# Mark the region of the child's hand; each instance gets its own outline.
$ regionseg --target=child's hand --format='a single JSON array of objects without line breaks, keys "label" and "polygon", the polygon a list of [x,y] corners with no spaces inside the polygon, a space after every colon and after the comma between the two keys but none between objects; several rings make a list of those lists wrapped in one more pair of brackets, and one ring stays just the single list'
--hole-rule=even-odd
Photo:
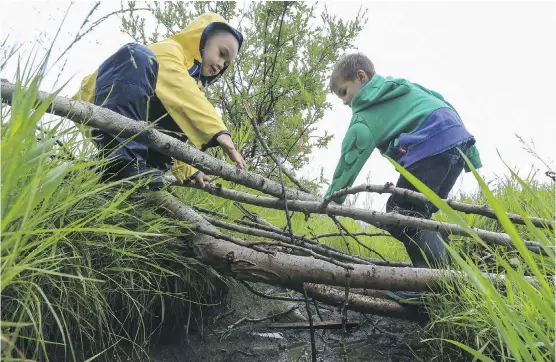
[{"label": "child's hand", "polygon": [[204,189],[210,185],[211,181],[210,177],[204,173],[200,171],[196,173],[195,178],[195,183],[201,187],[203,189]]},{"label": "child's hand", "polygon": [[222,134],[216,138],[216,139],[220,146],[232,161],[236,163],[236,164],[240,169],[244,169],[246,167],[246,163],[241,154],[237,151],[231,138],[228,134]]}]

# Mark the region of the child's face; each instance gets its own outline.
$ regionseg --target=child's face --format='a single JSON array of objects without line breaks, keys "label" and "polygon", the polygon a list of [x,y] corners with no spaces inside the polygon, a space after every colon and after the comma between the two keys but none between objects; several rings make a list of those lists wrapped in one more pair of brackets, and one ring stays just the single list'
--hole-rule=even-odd
[{"label": "child's face", "polygon": [[363,86],[369,79],[367,75],[364,71],[358,71],[355,80],[349,80],[341,79],[336,82],[333,89],[333,93],[341,99],[343,103],[351,108],[351,104],[352,100],[355,95]]},{"label": "child's face", "polygon": [[202,76],[215,76],[225,67],[229,65],[236,57],[238,53],[239,44],[236,38],[231,33],[225,32],[227,33],[219,33],[209,37],[205,45],[203,53],[203,61]]}]

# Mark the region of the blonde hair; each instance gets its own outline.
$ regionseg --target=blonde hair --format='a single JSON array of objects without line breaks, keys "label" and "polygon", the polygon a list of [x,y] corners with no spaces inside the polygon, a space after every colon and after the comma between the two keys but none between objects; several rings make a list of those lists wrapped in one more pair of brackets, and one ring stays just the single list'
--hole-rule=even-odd
[{"label": "blonde hair", "polygon": [[330,78],[329,85],[330,89],[332,90],[336,83],[341,80],[351,81],[357,77],[357,72],[361,70],[365,72],[370,79],[375,73],[374,65],[368,57],[361,53],[355,53],[342,56],[335,65]]}]

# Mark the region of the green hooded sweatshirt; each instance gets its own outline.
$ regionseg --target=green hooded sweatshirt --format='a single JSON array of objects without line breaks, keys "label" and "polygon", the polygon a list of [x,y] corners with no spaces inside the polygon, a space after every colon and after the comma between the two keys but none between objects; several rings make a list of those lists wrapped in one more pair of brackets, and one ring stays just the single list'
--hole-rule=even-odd
[{"label": "green hooded sweatshirt", "polygon": [[[382,155],[387,155],[406,168],[419,160],[445,151],[463,143],[472,142],[473,146],[466,150],[466,154],[475,168],[482,166],[474,138],[466,129],[454,108],[438,93],[403,79],[382,76],[375,74],[370,81],[361,88],[352,100],[352,120],[342,143],[341,156],[333,176],[332,182],[325,196],[330,196],[333,192],[352,186],[359,173],[375,148],[379,149]],[[344,203],[346,196],[334,199],[335,202]]]}]

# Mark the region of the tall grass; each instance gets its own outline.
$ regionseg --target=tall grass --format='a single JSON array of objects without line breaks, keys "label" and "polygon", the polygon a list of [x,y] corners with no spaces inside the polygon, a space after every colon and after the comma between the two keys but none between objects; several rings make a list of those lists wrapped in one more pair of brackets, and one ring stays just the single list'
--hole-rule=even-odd
[{"label": "tall grass", "polygon": [[[99,359],[115,360],[115,353],[127,344],[134,355],[146,355],[149,341],[163,328],[181,332],[194,325],[198,313],[221,300],[226,280],[189,257],[183,226],[160,216],[143,203],[139,191],[142,185],[138,181],[100,182],[98,172],[104,161],[92,159],[91,145],[82,139],[76,128],[67,127],[67,120],[45,116],[51,100],[38,104],[35,97],[46,68],[44,60],[37,68],[30,62],[21,65],[15,79],[18,85],[13,105],[1,107],[1,234],[0,290],[2,297],[0,328],[3,360],[68,360],[81,361]],[[512,172],[490,191],[485,182],[476,175],[482,191],[462,197],[462,201],[489,205],[496,210],[500,221],[456,213],[404,170],[399,169],[442,210],[436,218],[466,227],[473,236],[464,241],[454,241],[448,246],[456,268],[470,278],[457,284],[445,283],[442,293],[435,294],[428,300],[431,322],[426,328],[429,343],[439,360],[446,360],[443,351],[481,361],[538,361],[554,359],[554,231],[529,225],[515,227],[503,216],[504,211],[553,219],[555,183],[540,183],[531,177],[524,180]],[[206,195],[199,190],[181,189],[172,191],[183,201],[225,213],[233,219],[244,215],[229,201]],[[307,236],[339,231],[327,216],[311,216],[306,222],[304,214],[296,213],[292,217],[293,232]],[[391,237],[359,238],[390,260],[408,261],[404,246]],[[515,251],[489,247],[473,232],[470,226],[509,233],[516,247]],[[248,207],[276,226],[286,226],[285,211]],[[481,276],[480,271],[504,272],[508,276],[504,290],[499,290]],[[536,240],[547,246],[547,256],[532,254],[524,247],[523,240]],[[379,231],[350,219],[341,220],[351,232],[364,231],[374,233]],[[347,237],[350,251],[373,258],[377,256]],[[349,248],[342,236],[320,240],[345,251]],[[532,286],[525,281],[525,275],[535,276],[539,285]],[[238,146],[249,132],[235,132]],[[225,187],[243,188],[221,180]],[[0,59],[1,69],[8,59]]]},{"label": "tall grass", "polygon": [[38,67],[29,62],[19,68],[16,77],[17,88],[12,107],[2,104],[1,113],[1,265],[1,308],[2,360],[65,360],[82,361],[103,358],[114,361],[112,354],[125,346],[133,355],[144,355],[150,339],[163,326],[181,332],[195,325],[196,318],[203,307],[216,304],[224,290],[224,280],[210,269],[189,258],[182,226],[160,216],[144,205],[139,193],[141,182],[125,181],[100,184],[98,170],[103,167],[103,160],[93,160],[91,147],[84,142],[76,129],[67,127],[67,120],[45,116],[51,100],[41,103],[35,101],[46,64],[45,59]]},{"label": "tall grass", "polygon": [[[442,360],[446,354],[456,355],[482,361],[553,361],[556,356],[554,347],[555,319],[554,278],[555,270],[554,231],[549,228],[537,228],[529,221],[528,216],[537,216],[553,221],[555,206],[555,183],[539,183],[531,175],[525,181],[510,169],[508,176],[500,180],[492,192],[473,169],[474,174],[480,186],[481,192],[467,197],[468,201],[481,204],[487,204],[496,211],[498,222],[475,216],[464,216],[454,211],[428,188],[396,164],[397,169],[403,174],[441,210],[440,219],[456,223],[467,229],[472,237],[464,242],[456,242],[447,246],[453,260],[453,267],[469,277],[457,283],[445,282],[441,292],[428,300],[431,322],[427,328],[431,337],[428,341],[437,360]],[[471,228],[473,226],[506,232],[511,238],[516,250],[511,251],[486,245]],[[485,271],[503,272],[507,277],[504,287],[498,289],[480,273]],[[531,252],[525,247],[524,240],[538,240],[544,247],[547,255],[538,255]],[[519,213],[526,220],[527,226],[516,227],[505,217],[505,212]],[[532,285],[526,280],[525,276],[534,276],[538,284]]]}]

